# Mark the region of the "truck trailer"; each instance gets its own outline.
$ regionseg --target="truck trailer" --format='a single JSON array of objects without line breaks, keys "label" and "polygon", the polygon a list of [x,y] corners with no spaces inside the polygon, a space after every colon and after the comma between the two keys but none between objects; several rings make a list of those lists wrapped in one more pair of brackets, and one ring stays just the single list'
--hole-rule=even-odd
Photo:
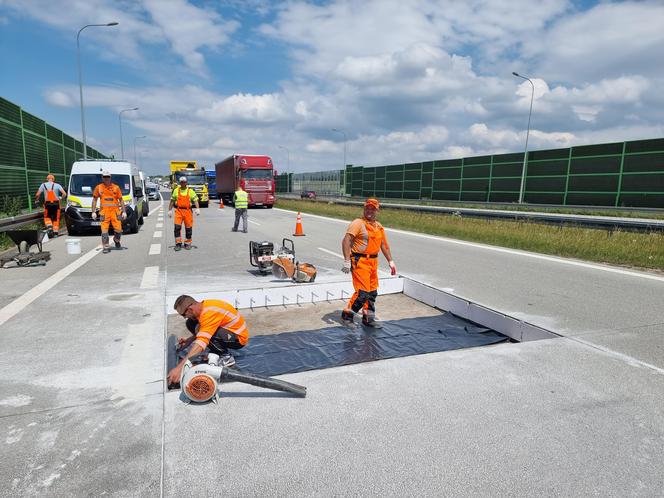
[{"label": "truck trailer", "polygon": [[235,154],[215,164],[216,176],[216,185],[218,196],[227,204],[233,204],[233,195],[240,185],[248,193],[249,201],[249,206],[264,206],[268,208],[272,208],[276,199],[273,165],[271,158],[265,155],[253,155]]}]

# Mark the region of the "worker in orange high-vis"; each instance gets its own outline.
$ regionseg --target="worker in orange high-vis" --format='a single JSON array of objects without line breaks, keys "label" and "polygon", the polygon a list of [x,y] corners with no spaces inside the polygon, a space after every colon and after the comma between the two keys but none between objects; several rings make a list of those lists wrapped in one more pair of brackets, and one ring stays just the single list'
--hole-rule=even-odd
[{"label": "worker in orange high-vis", "polygon": [[185,228],[184,248],[188,250],[192,248],[193,219],[192,210],[192,202],[195,206],[195,210],[197,217],[200,213],[198,197],[194,190],[188,187],[186,177],[183,176],[179,178],[180,185],[173,190],[169,206],[168,216],[172,218],[173,212],[173,207],[175,207],[174,231],[175,239],[175,251],[181,250],[183,240],[181,234],[181,226],[184,222]]},{"label": "worker in orange high-vis", "polygon": [[62,198],[66,197],[67,193],[60,184],[56,183],[54,175],[48,173],[46,181],[40,185],[35,195],[35,204],[38,204],[40,196],[44,194],[43,213],[43,218],[45,226],[48,231],[50,236],[57,236],[59,231],[59,227],[61,211],[61,206],[60,202]]},{"label": "worker in orange high-vis", "polygon": [[[109,229],[112,224],[114,235],[114,244],[117,249],[121,249],[122,224],[118,216],[121,212],[121,219],[125,220],[127,217],[121,189],[118,185],[112,183],[111,173],[105,169],[102,173],[102,183],[98,184],[93,191],[92,207],[92,219],[96,221],[99,216],[101,223],[101,233],[103,253],[110,253],[109,238]],[[98,198],[100,201],[100,207],[99,214],[97,214],[96,207]]]},{"label": "worker in orange high-vis", "polygon": [[231,349],[235,350],[243,348],[249,342],[249,332],[245,320],[236,308],[221,300],[204,300],[200,302],[187,295],[181,295],[175,300],[174,309],[186,319],[186,326],[192,335],[188,338],[179,340],[180,350],[189,347],[189,351],[174,368],[169,371],[167,377],[169,384],[179,383],[182,369],[187,360],[202,353],[207,349],[211,352],[220,355],[219,365],[229,367],[235,365],[235,360],[228,350]]},{"label": "worker in orange high-vis", "polygon": [[381,250],[388,261],[392,275],[396,275],[396,267],[392,257],[383,226],[375,219],[380,207],[378,200],[370,197],[365,203],[363,217],[354,220],[348,227],[342,243],[342,248],[344,259],[343,272],[352,274],[353,287],[355,291],[348,303],[347,308],[342,311],[342,321],[353,322],[354,314],[362,310],[362,324],[368,327],[379,328],[382,326],[375,320],[375,304],[378,286],[378,254]]}]

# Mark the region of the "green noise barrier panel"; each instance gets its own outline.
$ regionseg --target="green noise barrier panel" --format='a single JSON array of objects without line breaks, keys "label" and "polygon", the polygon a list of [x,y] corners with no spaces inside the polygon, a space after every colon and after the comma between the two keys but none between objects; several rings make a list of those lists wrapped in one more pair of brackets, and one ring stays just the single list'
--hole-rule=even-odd
[{"label": "green noise barrier panel", "polygon": [[[525,171],[524,202],[538,204],[664,208],[664,138],[604,144],[586,145],[560,149],[529,151]],[[359,197],[375,196],[387,200],[405,199],[480,202],[518,202],[525,155],[521,152],[370,167],[347,165],[338,193]]]},{"label": "green noise barrier panel", "polygon": [[[56,181],[66,188],[72,164],[83,156],[83,144],[41,119],[23,110],[17,105],[0,96],[0,180],[0,196],[20,197],[22,201],[22,208],[33,209],[32,201],[35,193],[41,183],[45,181],[46,175],[52,172],[56,177]],[[107,158],[102,153],[88,146],[88,158]]]}]

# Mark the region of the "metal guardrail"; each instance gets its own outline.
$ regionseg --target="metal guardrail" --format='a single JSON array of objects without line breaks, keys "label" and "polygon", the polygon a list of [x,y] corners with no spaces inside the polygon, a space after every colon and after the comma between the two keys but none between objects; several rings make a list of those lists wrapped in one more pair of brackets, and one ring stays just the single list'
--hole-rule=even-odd
[{"label": "metal guardrail", "polygon": [[42,218],[42,211],[33,211],[35,212],[27,213],[11,217],[4,218],[0,218],[0,231],[16,228]]},{"label": "metal guardrail", "polygon": [[[627,218],[556,213],[499,210],[437,206],[430,206],[381,202],[381,207],[410,211],[464,216],[476,218],[488,218],[515,221],[532,221],[560,225],[573,225],[582,227],[603,229],[611,231],[616,230],[640,232],[664,232],[664,220],[660,220],[641,218]],[[363,202],[337,198],[319,198],[316,202],[331,202],[341,205],[363,206]],[[286,198],[299,199],[299,196],[280,195]]]}]

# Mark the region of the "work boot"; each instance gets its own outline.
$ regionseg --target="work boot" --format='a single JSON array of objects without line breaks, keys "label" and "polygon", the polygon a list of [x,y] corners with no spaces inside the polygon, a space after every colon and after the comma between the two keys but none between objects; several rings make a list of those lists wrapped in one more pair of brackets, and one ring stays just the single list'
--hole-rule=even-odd
[{"label": "work boot", "polygon": [[116,249],[120,249],[122,248],[121,243],[119,240],[115,240],[117,241],[114,241]]},{"label": "work boot", "polygon": [[182,245],[181,243],[177,243],[174,248],[175,251],[180,251],[182,249]]},{"label": "work boot", "polygon": [[345,310],[343,310],[341,314],[341,320],[344,322],[349,322],[353,323],[354,319],[354,314]]},{"label": "work boot", "polygon": [[184,245],[184,249],[189,250],[190,250],[192,246],[190,245],[192,244],[189,244],[185,243]]},{"label": "work boot", "polygon": [[233,232],[237,232],[238,231],[237,228],[232,228],[231,231]]},{"label": "work boot", "polygon": [[219,357],[218,364],[220,366],[227,367],[231,367],[235,365],[236,362],[233,356],[229,353],[226,354]]},{"label": "work boot", "polygon": [[365,314],[362,319],[362,325],[369,328],[373,328],[378,329],[383,327],[381,323],[376,321],[373,317],[367,317]]},{"label": "work boot", "polygon": [[110,253],[111,250],[110,247],[104,247],[102,251],[105,254]]}]

